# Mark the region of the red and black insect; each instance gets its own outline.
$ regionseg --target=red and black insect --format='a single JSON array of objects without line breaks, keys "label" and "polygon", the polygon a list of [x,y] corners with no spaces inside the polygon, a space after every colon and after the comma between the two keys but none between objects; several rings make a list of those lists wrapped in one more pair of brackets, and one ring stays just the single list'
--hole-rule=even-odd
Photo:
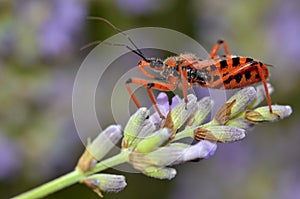
[{"label": "red and black insect", "polygon": [[[271,102],[266,81],[269,75],[267,65],[255,59],[247,57],[230,55],[231,54],[226,44],[223,40],[219,40],[213,48],[207,60],[202,60],[191,54],[182,54],[178,56],[170,57],[164,60],[153,58],[146,58],[142,55],[143,59],[138,63],[138,67],[143,74],[148,77],[154,79],[154,81],[144,80],[146,79],[132,78],[126,82],[126,87],[138,108],[140,105],[134,94],[130,88],[129,84],[136,84],[146,87],[151,100],[160,116],[162,115],[157,105],[151,89],[154,89],[164,91],[172,91],[178,87],[182,89],[185,101],[187,102],[187,89],[195,85],[198,85],[204,87],[216,89],[229,89],[242,88],[258,82],[263,82],[263,83],[270,112],[272,112]],[[216,54],[219,49],[220,45],[223,45],[226,55],[221,57],[217,56]],[[154,76],[148,72],[145,68],[155,71],[159,71],[159,77]]]},{"label": "red and black insect", "polygon": [[[242,88],[259,82],[263,83],[270,112],[272,113],[271,101],[266,81],[269,75],[267,65],[258,60],[252,58],[232,55],[229,50],[225,41],[219,40],[212,49],[208,58],[204,60],[200,59],[192,54],[182,54],[178,56],[173,56],[164,60],[157,58],[148,58],[140,51],[127,34],[122,32],[107,20],[102,18],[94,17],[91,19],[97,19],[106,22],[117,31],[125,35],[135,48],[134,49],[124,44],[108,44],[111,45],[124,46],[142,58],[139,62],[138,65],[139,70],[147,77],[154,80],[149,80],[137,78],[131,78],[126,81],[126,87],[131,97],[138,108],[142,107],[141,106],[130,87],[130,84],[134,84],[146,87],[150,98],[158,113],[162,117],[164,117],[157,105],[152,89],[163,91],[170,91],[174,90],[178,87],[182,90],[185,101],[187,104],[187,89],[193,86],[197,85],[208,88],[217,89],[229,89]],[[221,45],[223,45],[225,52],[225,56],[218,56],[217,53]],[[156,76],[148,72],[148,70],[158,72]]]}]

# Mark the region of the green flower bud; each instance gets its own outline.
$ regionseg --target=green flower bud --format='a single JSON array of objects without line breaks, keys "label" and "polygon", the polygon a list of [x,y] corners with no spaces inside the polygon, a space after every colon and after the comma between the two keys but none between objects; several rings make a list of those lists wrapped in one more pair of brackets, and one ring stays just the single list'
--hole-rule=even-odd
[{"label": "green flower bud", "polygon": [[251,130],[254,126],[254,124],[253,123],[249,121],[244,118],[245,114],[242,114],[242,115],[233,119],[228,121],[226,124],[226,126],[232,126],[237,127],[242,129]]},{"label": "green flower bud", "polygon": [[231,126],[200,126],[194,130],[194,139],[197,140],[208,140],[216,142],[232,142],[243,139],[245,136],[245,131],[246,130]]},{"label": "green flower bud", "polygon": [[135,146],[134,144],[137,142],[134,142],[143,126],[144,121],[149,117],[149,111],[145,108],[140,108],[135,114],[131,116],[124,130],[124,137],[122,141],[122,148],[136,147]]},{"label": "green flower bud", "polygon": [[151,152],[152,151],[156,149],[164,143],[170,138],[171,134],[169,129],[165,128],[161,129],[160,129],[152,134],[141,141],[140,141],[135,149],[136,152],[145,153]]},{"label": "green flower bud", "polygon": [[101,191],[108,192],[118,192],[125,188],[127,184],[126,185],[125,177],[121,175],[105,174],[95,174],[86,178],[83,182],[84,183],[91,188],[101,197],[103,197]]},{"label": "green flower bud", "polygon": [[171,117],[173,122],[173,131],[177,131],[187,120],[194,111],[196,107],[197,98],[193,95],[192,94],[188,95],[188,101],[187,106],[184,100],[181,100],[177,106],[173,109],[171,113]]},{"label": "green flower bud", "polygon": [[142,172],[147,176],[159,179],[166,179],[170,180],[175,177],[176,173],[176,170],[172,168],[161,167],[157,167],[151,166],[147,168]]},{"label": "green flower bud", "polygon": [[270,113],[269,108],[268,106],[260,107],[254,110],[250,110],[246,111],[245,116],[245,118],[249,121],[254,123],[263,122],[273,122],[281,120],[287,117],[292,113],[292,109],[290,106],[272,105],[273,113]]},{"label": "green flower bud", "polygon": [[138,135],[137,136],[133,145],[135,146],[142,140],[151,135],[156,131],[157,127],[151,120],[146,120],[143,125]]},{"label": "green flower bud", "polygon": [[161,147],[157,150],[150,153],[146,154],[144,158],[147,158],[148,162],[151,162],[151,165],[154,165],[159,167],[163,167],[178,164],[197,159],[210,157],[214,152],[216,149],[216,144],[211,142],[206,141],[202,141],[192,145],[190,145],[182,143],[173,143],[167,146]]},{"label": "green flower bud", "polygon": [[209,97],[205,97],[203,98],[197,102],[196,107],[196,109],[193,115],[193,123],[192,121],[191,126],[197,126],[203,123],[204,121],[210,113],[212,109],[214,104],[212,99]]},{"label": "green flower bud", "polygon": [[[256,96],[254,100],[249,104],[247,108],[250,109],[257,107],[257,106],[265,100],[265,89],[263,85],[260,85],[256,87]],[[269,93],[270,95],[274,90],[274,89],[271,84],[267,83],[267,85]]]},{"label": "green flower bud", "polygon": [[89,151],[94,158],[98,161],[102,159],[117,143],[121,138],[122,136],[121,126],[119,125],[111,125],[98,135],[92,142],[89,148]]},{"label": "green flower bud", "polygon": [[172,165],[176,162],[181,162],[182,156],[186,149],[190,147],[190,145],[182,143],[173,143],[167,146],[161,147],[158,149],[150,153],[147,154],[146,153],[144,158],[147,158],[148,162],[151,162],[151,164],[159,167],[163,167],[167,166]]},{"label": "green flower bud", "polygon": [[84,152],[81,156],[79,160],[78,159],[77,167],[81,172],[85,172],[91,169],[95,163],[103,158],[115,145],[121,138],[122,137],[121,126],[117,125],[111,125],[102,132],[94,139],[92,143],[91,144],[89,139],[88,144],[85,151]]},{"label": "green flower bud", "polygon": [[256,92],[254,88],[252,87],[246,87],[239,91],[228,100],[218,111],[215,116],[215,120],[220,124],[224,125],[225,124],[232,118],[238,114],[246,108],[254,99],[256,95]]}]

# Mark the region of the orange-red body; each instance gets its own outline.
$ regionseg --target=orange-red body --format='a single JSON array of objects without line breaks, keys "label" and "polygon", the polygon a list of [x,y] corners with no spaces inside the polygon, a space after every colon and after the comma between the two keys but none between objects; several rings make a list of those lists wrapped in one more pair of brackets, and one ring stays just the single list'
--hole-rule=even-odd
[{"label": "orange-red body", "polygon": [[[163,60],[155,58],[145,58],[140,51],[132,51],[144,58],[139,62],[138,66],[141,72],[146,76],[156,80],[152,81],[136,78],[131,78],[126,82],[126,86],[137,107],[141,107],[129,86],[130,82],[131,83],[147,87],[147,90],[152,101],[161,117],[163,117],[157,105],[151,89],[166,91],[174,90],[177,86],[182,89],[185,101],[187,102],[187,89],[194,85],[198,85],[204,87],[218,89],[227,89],[242,88],[258,82],[263,82],[270,111],[271,113],[272,111],[271,103],[266,81],[269,75],[267,66],[258,60],[241,56],[235,56],[230,53],[225,42],[221,40],[216,43],[216,44],[212,50],[208,59],[202,60],[191,54],[182,54],[178,56],[170,57],[163,61]],[[218,51],[221,44],[223,44],[226,55],[221,57],[216,55],[217,50]],[[160,73],[156,76],[150,74],[146,69],[146,68]]]},{"label": "orange-red body", "polygon": [[[257,60],[247,57],[237,56],[233,56],[230,52],[225,41],[219,40],[212,49],[207,60],[202,60],[191,54],[182,54],[178,56],[170,57],[164,60],[153,58],[147,58],[137,47],[128,35],[115,26],[106,19],[99,17],[89,17],[89,19],[95,19],[105,22],[115,30],[127,37],[128,41],[136,48],[134,49],[125,44],[116,44],[105,42],[105,44],[116,46],[121,46],[125,47],[142,58],[138,65],[139,70],[146,76],[154,80],[153,81],[137,78],[131,78],[126,81],[126,87],[137,107],[140,108],[140,105],[133,92],[130,87],[130,84],[140,85],[146,87],[151,100],[160,116],[164,117],[157,106],[155,98],[152,92],[152,89],[164,91],[170,91],[176,89],[177,86],[182,89],[185,101],[187,104],[187,92],[188,88],[194,85],[198,85],[204,87],[218,89],[227,89],[242,88],[258,82],[263,82],[270,113],[272,113],[271,100],[270,98],[266,81],[269,75],[267,65]],[[221,45],[223,45],[225,51],[225,55],[220,57],[217,53]],[[156,76],[150,74],[147,69],[160,73]],[[83,48],[102,42],[100,41],[94,41]]]}]

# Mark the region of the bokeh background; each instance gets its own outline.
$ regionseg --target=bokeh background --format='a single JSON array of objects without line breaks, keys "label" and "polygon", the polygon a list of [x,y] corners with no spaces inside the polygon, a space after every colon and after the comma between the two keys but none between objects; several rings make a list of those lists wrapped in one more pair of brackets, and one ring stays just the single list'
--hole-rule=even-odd
[{"label": "bokeh background", "polygon": [[[46,1],[24,0],[0,0],[0,198],[8,198],[55,178],[73,169],[84,147],[77,134],[72,117],[72,89],[77,70],[91,48],[80,51],[80,47],[89,42],[98,39],[102,40],[116,33],[106,24],[85,20],[88,15],[105,17],[123,30],[140,27],[152,26],[170,28],[186,34],[197,40],[208,50],[213,46],[217,39],[222,38],[226,40],[233,54],[244,55],[257,58],[267,63],[273,64],[270,81],[275,88],[272,98],[273,103],[290,104],[294,111],[291,117],[278,123],[264,124],[257,127],[243,141],[232,144],[220,144],[216,154],[207,160],[196,163],[189,163],[177,166],[178,175],[172,181],[151,179],[140,174],[123,173],[112,169],[108,172],[125,175],[128,185],[122,192],[105,194],[105,198],[159,198],[178,199],[185,198],[192,199],[203,198],[218,199],[222,198],[238,199],[242,198],[257,199],[293,199],[300,198],[300,130],[299,122],[300,52],[300,2],[296,0],[258,0],[248,1],[228,0],[224,1],[176,0],[95,0],[91,1],[67,0],[50,0]],[[102,126],[115,122],[108,110],[113,82],[101,82],[102,90],[98,93],[101,99],[98,109]],[[46,198],[99,198],[95,194],[83,185],[74,185]],[[135,67],[124,61],[117,72]],[[114,76],[114,69],[106,75]],[[140,59],[136,57],[135,63]],[[162,52],[159,56],[165,56]]]}]

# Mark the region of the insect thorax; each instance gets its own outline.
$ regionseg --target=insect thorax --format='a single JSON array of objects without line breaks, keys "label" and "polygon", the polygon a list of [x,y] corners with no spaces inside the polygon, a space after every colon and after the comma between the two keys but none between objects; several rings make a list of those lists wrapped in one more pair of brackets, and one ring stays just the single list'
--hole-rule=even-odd
[{"label": "insect thorax", "polygon": [[202,86],[203,86],[208,82],[210,82],[211,78],[211,77],[206,69],[196,69],[189,67],[186,68],[187,74],[187,81],[191,84],[198,84]]}]

